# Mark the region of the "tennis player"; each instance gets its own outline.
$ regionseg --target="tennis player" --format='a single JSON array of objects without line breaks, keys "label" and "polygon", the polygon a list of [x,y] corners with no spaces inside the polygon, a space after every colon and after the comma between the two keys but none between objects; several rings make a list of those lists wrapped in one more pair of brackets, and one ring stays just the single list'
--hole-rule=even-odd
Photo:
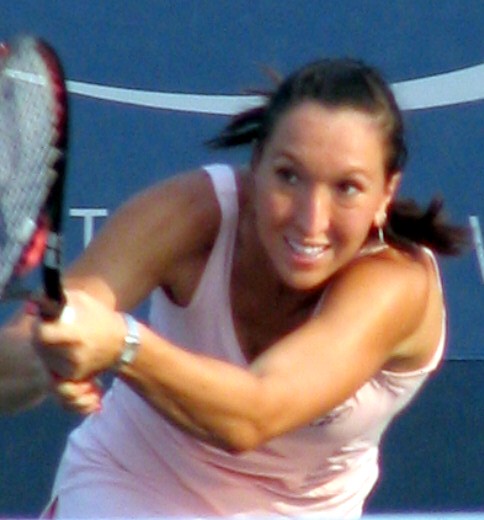
[{"label": "tennis player", "polygon": [[[108,223],[67,275],[69,313],[56,322],[35,321],[32,338],[46,367],[64,380],[55,387],[65,406],[91,415],[71,434],[56,479],[47,516],[60,518],[299,515],[312,513],[325,518],[358,518],[379,474],[379,443],[388,424],[411,400],[441,361],[445,342],[445,307],[435,254],[457,254],[464,240],[464,231],[445,223],[435,202],[426,209],[395,199],[406,156],[402,118],[389,87],[374,69],[356,60],[321,60],[301,68],[282,82],[261,107],[239,114],[211,143],[217,147],[250,146],[249,166],[212,165],[176,176],[134,197]],[[86,381],[108,370],[118,376],[103,400]],[[140,323],[126,313],[151,296],[149,324]]]}]

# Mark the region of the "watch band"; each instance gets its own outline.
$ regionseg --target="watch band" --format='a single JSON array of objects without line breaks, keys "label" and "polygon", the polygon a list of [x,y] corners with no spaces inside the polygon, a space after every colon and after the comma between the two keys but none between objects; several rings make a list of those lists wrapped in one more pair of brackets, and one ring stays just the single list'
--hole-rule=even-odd
[{"label": "watch band", "polygon": [[118,370],[124,366],[129,365],[133,362],[137,354],[140,344],[140,336],[138,323],[134,317],[124,312],[122,315],[125,321],[127,328],[127,332],[124,338],[124,342],[123,349],[116,365],[116,369]]}]

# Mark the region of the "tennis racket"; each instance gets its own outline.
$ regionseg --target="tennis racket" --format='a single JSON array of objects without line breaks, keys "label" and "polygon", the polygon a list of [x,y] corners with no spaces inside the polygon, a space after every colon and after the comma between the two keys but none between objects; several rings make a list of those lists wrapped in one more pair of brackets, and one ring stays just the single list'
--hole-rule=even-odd
[{"label": "tennis racket", "polygon": [[0,47],[0,300],[27,299],[36,300],[35,294],[24,286],[27,275],[36,267],[40,267],[44,295],[37,299],[43,303],[39,306],[43,318],[54,319],[61,315],[65,301],[61,283],[62,215],[68,133],[68,117],[67,94],[62,66],[55,52],[46,42],[32,36],[24,36]]}]

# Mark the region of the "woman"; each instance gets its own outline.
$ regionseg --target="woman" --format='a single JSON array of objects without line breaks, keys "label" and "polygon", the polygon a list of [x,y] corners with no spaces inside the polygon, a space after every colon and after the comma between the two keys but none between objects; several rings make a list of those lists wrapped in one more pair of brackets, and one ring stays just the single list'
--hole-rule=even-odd
[{"label": "woman", "polygon": [[[436,203],[425,212],[394,200],[406,155],[401,117],[389,88],[372,68],[353,60],[323,60],[298,70],[267,97],[266,105],[237,116],[212,144],[219,147],[252,145],[251,166],[239,169],[220,164],[178,176],[133,198],[107,225],[66,277],[69,307],[59,322],[36,321],[34,329],[36,347],[47,368],[65,381],[56,387],[66,406],[91,414],[71,435],[55,483],[50,513],[58,518],[263,515],[295,516],[308,513],[337,518],[357,518],[378,476],[378,444],[387,424],[411,399],[441,360],[445,337],[445,309],[434,253],[455,254],[462,244],[463,232],[442,222]],[[110,369],[116,371],[116,381],[101,403],[95,388],[86,381]],[[150,327],[137,322],[122,312],[134,307],[151,294]]]}]

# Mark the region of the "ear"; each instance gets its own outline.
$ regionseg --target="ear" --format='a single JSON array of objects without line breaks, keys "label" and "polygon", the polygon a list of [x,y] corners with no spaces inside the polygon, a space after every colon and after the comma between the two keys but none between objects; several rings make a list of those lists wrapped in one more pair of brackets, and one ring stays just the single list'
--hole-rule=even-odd
[{"label": "ear", "polygon": [[384,225],[387,217],[387,209],[389,205],[395,197],[399,187],[401,179],[401,174],[402,173],[398,172],[393,174],[386,182],[383,199],[381,203],[379,208],[375,214],[374,223],[375,227],[380,227]]}]

